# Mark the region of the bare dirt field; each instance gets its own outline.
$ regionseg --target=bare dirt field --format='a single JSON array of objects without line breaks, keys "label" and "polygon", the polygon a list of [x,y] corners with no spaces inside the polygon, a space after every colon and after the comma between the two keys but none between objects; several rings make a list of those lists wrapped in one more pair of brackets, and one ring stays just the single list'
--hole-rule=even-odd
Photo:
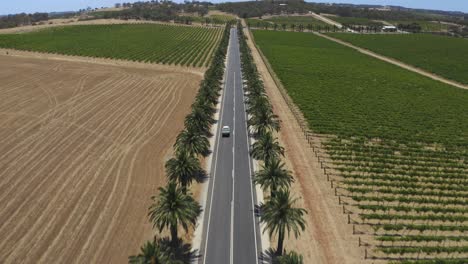
[{"label": "bare dirt field", "polygon": [[127,263],[129,255],[138,253],[140,245],[152,236],[151,226],[147,217],[147,209],[151,202],[150,198],[165,181],[163,170],[164,162],[169,156],[178,131],[183,128],[183,118],[188,112],[202,77],[200,73],[170,67],[148,68],[110,65],[53,59],[33,58],[0,55],[0,238],[0,259],[2,263]]}]

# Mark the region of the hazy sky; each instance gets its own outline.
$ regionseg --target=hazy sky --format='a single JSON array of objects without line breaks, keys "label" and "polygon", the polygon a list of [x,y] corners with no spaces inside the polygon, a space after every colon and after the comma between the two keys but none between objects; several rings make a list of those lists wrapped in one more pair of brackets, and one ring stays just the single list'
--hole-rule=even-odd
[{"label": "hazy sky", "polygon": [[[36,12],[69,11],[79,10],[88,6],[92,7],[111,6],[117,2],[136,2],[131,0],[124,1],[116,0],[0,0],[0,14],[8,14],[25,12],[29,13]],[[371,4],[392,5],[398,5],[407,7],[418,8],[435,9],[457,11],[462,11],[468,13],[468,1],[464,0],[338,0],[335,2],[345,3]],[[333,2],[335,1],[329,1],[318,0],[309,2]],[[219,0],[214,0],[211,2],[222,2]],[[175,0],[175,2],[181,2],[181,0]]]}]

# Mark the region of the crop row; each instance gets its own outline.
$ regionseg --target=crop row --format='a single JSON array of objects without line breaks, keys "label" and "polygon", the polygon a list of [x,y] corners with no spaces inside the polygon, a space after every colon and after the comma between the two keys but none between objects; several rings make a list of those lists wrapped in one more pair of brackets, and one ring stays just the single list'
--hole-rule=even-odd
[{"label": "crop row", "polygon": [[356,206],[361,210],[380,211],[387,213],[391,211],[400,212],[428,213],[439,214],[452,214],[456,213],[463,214],[468,214],[468,207],[457,207],[435,206],[414,206],[398,205],[394,206],[390,205],[384,205],[360,204]]},{"label": "crop row", "polygon": [[397,188],[393,189],[387,187],[375,189],[377,188],[355,187],[349,187],[345,188],[350,192],[354,194],[355,193],[360,193],[364,194],[371,193],[377,193],[397,195],[417,195],[426,196],[447,197],[451,197],[455,198],[460,197],[468,198],[468,193],[462,193],[451,191],[443,192],[445,191],[431,190],[433,189],[427,190],[426,188],[416,189]]},{"label": "crop row", "polygon": [[377,249],[388,254],[397,254],[420,253],[429,253],[427,254],[436,253],[468,253],[468,246],[441,247],[437,246],[435,247],[427,246],[424,246],[420,247],[381,247]]},{"label": "crop row", "polygon": [[468,237],[464,236],[438,236],[416,235],[394,236],[386,235],[388,236],[380,236],[376,237],[376,240],[381,241],[387,241],[391,242],[406,241],[424,242],[428,242],[435,241],[433,242],[453,241],[459,242],[462,241],[468,241]]}]

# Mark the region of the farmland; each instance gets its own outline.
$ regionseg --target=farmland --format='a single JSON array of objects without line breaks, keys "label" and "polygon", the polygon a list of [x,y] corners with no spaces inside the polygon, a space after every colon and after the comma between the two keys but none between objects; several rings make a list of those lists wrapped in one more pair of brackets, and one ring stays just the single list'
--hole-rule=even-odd
[{"label": "farmland", "polygon": [[129,255],[138,251],[141,244],[152,236],[152,227],[147,218],[147,209],[155,190],[167,182],[164,173],[164,162],[170,154],[176,135],[183,127],[183,119],[189,111],[202,77],[202,72],[183,68],[149,65],[138,67],[105,65],[70,61],[6,56],[0,57],[0,134],[1,138],[0,151],[0,237],[0,259],[5,263],[125,263]]},{"label": "farmland", "polygon": [[235,17],[231,15],[220,13],[222,14],[212,14],[205,16],[191,16],[181,15],[178,17],[182,19],[184,18],[188,19],[190,21],[197,22],[203,24],[207,24],[222,25],[231,22],[235,20]]},{"label": "farmland", "polygon": [[212,14],[208,16],[208,18],[218,24],[223,24],[231,22],[235,20],[236,19],[233,15],[225,14]]},{"label": "farmland", "polygon": [[460,264],[468,259],[467,213],[468,149],[468,91],[439,83],[389,64],[374,59],[348,48],[311,34],[288,32],[259,31],[253,32],[257,44],[294,101],[302,111],[311,129],[320,140],[319,158],[324,162],[328,176],[335,184],[336,192],[363,245],[367,245],[369,257],[380,259],[413,262],[419,259],[439,259],[441,264],[447,259],[458,259]]},{"label": "farmland", "polygon": [[293,25],[297,26],[302,24],[305,28],[307,25],[311,25],[314,27],[325,27],[329,25],[325,23],[310,16],[274,16],[269,18],[261,19],[248,19],[247,21],[251,26],[256,27],[265,27],[268,23],[268,26],[272,28],[274,24],[277,24],[279,29],[284,24],[289,28]]},{"label": "farmland", "polygon": [[143,62],[203,67],[208,65],[216,46],[222,34],[222,28],[212,28],[147,24],[123,24],[119,25],[85,25],[69,26],[45,29],[40,31],[24,34],[10,34],[0,35],[0,47],[22,50],[80,56],[127,60]]},{"label": "farmland", "polygon": [[339,23],[343,25],[352,25],[357,26],[355,25],[364,26],[383,26],[383,22],[378,22],[367,18],[353,17],[349,17],[331,16],[326,16],[326,17]]},{"label": "farmland", "polygon": [[421,26],[421,31],[426,32],[440,32],[447,31],[449,27],[447,24],[444,24],[436,22],[431,21],[419,20],[400,20],[396,21],[388,21],[397,27],[400,24],[406,25],[410,24],[415,23]]},{"label": "farmland", "polygon": [[466,69],[468,68],[468,40],[460,38],[456,38],[440,36],[421,34],[389,35],[368,35],[346,34],[332,34],[332,36],[351,43],[357,46],[368,49],[377,53],[393,58],[436,74],[468,85],[468,77]]}]

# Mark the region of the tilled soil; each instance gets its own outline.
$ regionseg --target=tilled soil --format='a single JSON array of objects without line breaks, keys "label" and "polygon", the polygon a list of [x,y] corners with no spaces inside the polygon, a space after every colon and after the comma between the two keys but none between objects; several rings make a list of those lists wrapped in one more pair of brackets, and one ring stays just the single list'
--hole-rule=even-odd
[{"label": "tilled soil", "polygon": [[0,238],[0,258],[2,263],[127,263],[129,255],[138,253],[140,246],[154,234],[147,217],[147,210],[151,202],[150,197],[157,193],[157,188],[165,183],[164,162],[170,155],[175,136],[183,127],[183,118],[188,112],[202,78],[201,74],[170,68],[148,69],[51,59],[8,56],[0,55]]}]

